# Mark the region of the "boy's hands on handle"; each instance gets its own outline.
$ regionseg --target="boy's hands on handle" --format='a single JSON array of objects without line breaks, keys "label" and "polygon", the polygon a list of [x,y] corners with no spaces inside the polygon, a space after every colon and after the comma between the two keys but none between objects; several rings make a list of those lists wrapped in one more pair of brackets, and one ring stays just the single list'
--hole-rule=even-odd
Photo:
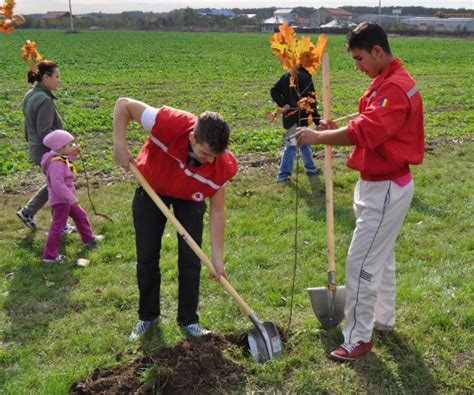
[{"label": "boy's hands on handle", "polygon": [[212,261],[214,268],[214,272],[211,273],[213,279],[219,282],[221,276],[228,280],[228,277],[223,263],[222,260],[218,260],[213,258]]},{"label": "boy's hands on handle", "polygon": [[308,127],[298,127],[296,130],[295,136],[298,147],[299,146],[307,144],[315,145],[316,144],[320,144],[319,137],[320,139],[319,132],[315,130]]},{"label": "boy's hands on handle", "polygon": [[118,144],[116,141],[114,144],[114,148],[113,157],[116,164],[117,164],[126,170],[129,171],[129,164],[131,163],[135,165],[136,165],[135,160],[126,143],[124,144]]},{"label": "boy's hands on handle", "polygon": [[338,127],[336,123],[336,120],[326,120],[322,119],[319,124],[322,130],[337,129]]},{"label": "boy's hands on handle", "polygon": [[[357,112],[331,120],[321,119],[319,123],[319,127],[320,131],[315,130],[308,127],[301,127],[297,128],[295,135],[298,145],[300,146],[304,144],[337,144],[346,145],[348,144],[346,128],[338,128],[337,122],[343,121],[357,117],[360,114]],[[329,130],[335,130],[338,129],[338,131],[330,134],[323,132]],[[329,138],[333,141],[328,142]]]}]

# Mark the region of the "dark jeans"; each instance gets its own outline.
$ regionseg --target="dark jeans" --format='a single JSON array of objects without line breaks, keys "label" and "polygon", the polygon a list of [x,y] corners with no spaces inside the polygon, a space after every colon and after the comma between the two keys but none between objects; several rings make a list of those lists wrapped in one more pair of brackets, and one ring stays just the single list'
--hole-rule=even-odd
[{"label": "dark jeans", "polygon": [[[35,216],[38,211],[48,202],[48,191],[47,186],[45,183],[30,199],[25,205],[22,209],[23,213],[31,216]],[[37,164],[41,171],[41,166],[40,166],[39,161]]]},{"label": "dark jeans", "polygon": [[[139,319],[144,320],[153,320],[160,316],[160,289],[161,277],[159,265],[162,236],[165,228],[166,218],[156,205],[142,188],[137,187],[132,206],[136,239],[137,261],[137,278],[139,290]],[[199,257],[195,254],[183,239],[178,234],[178,309],[177,320],[180,325],[187,325],[199,322],[197,311],[199,296],[199,291],[201,264]],[[172,206],[174,214],[179,221],[199,246],[202,242],[203,218],[206,208],[205,202],[195,202],[159,195],[168,207]]]}]

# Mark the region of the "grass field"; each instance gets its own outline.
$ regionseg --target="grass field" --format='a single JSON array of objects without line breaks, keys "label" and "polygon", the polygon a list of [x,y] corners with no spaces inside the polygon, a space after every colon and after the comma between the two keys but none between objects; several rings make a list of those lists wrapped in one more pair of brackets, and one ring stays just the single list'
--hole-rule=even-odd
[{"label": "grass field", "polygon": [[[36,40],[43,55],[56,61],[61,66],[62,88],[58,93],[58,107],[66,121],[66,127],[73,131],[81,142],[95,148],[85,150],[93,167],[110,170],[113,166],[109,146],[112,105],[119,96],[129,96],[157,106],[164,104],[183,108],[198,113],[207,110],[219,111],[230,121],[233,131],[233,149],[238,154],[250,151],[266,151],[275,156],[280,146],[280,124],[270,124],[263,115],[274,108],[269,97],[269,89],[283,71],[279,63],[272,54],[268,42],[267,34],[129,32],[86,32],[79,34],[65,34],[61,31],[24,31],[25,37]],[[470,67],[474,62],[474,40],[410,38],[393,37],[392,42],[393,52],[402,58],[417,81],[425,103],[427,136],[431,139],[441,136],[457,137],[474,134],[474,77]],[[0,127],[1,155],[0,174],[10,174],[29,167],[22,131],[21,100],[28,87],[26,80],[26,64],[20,60],[21,37],[17,34],[4,35],[0,35],[0,74],[3,82],[0,88]],[[352,60],[344,49],[344,36],[331,36],[328,44],[331,66],[332,111],[335,117],[357,111],[357,100],[370,81],[364,74],[355,72]],[[143,133],[131,134],[134,142],[144,138]],[[314,79],[318,91],[320,86],[320,73]]]},{"label": "grass field", "polygon": [[[131,32],[86,32],[71,36],[59,31],[26,31],[27,37],[36,40],[43,55],[60,63],[62,78],[58,106],[66,121],[66,126],[79,137],[89,167],[95,175],[93,196],[98,209],[112,216],[114,224],[92,215],[82,177],[79,181],[79,198],[89,213],[96,231],[106,235],[105,242],[92,250],[82,250],[76,234],[64,239],[63,249],[69,259],[65,265],[49,266],[39,263],[50,213],[45,209],[39,213],[40,230],[34,234],[23,228],[13,213],[42,178],[28,162],[20,108],[26,85],[26,66],[19,57],[19,35],[0,35],[0,175],[2,216],[0,222],[0,393],[66,393],[73,382],[91,376],[96,367],[119,366],[157,347],[176,344],[181,338],[175,323],[176,303],[176,243],[173,229],[167,228],[162,256],[162,308],[164,312],[161,338],[137,347],[126,339],[136,319],[137,298],[134,246],[130,207],[134,184],[127,176],[117,182],[120,173],[111,160],[111,117],[114,100],[120,96],[131,96],[157,106],[165,104],[199,112],[209,109],[219,111],[232,123],[232,149],[240,159],[253,152],[258,157],[276,158],[281,147],[281,126],[264,121],[264,114],[274,108],[267,92],[283,71],[269,50],[268,35],[255,34]],[[474,40],[392,37],[392,51],[401,57],[415,78],[424,98],[428,147],[425,164],[414,169],[416,195],[398,241],[398,329],[389,336],[375,336],[374,353],[354,364],[336,364],[325,358],[328,351],[342,340],[339,330],[322,330],[311,309],[305,288],[326,284],[324,179],[299,176],[298,253],[293,320],[284,358],[259,366],[242,354],[237,360],[247,374],[235,392],[348,393],[473,393],[473,340],[473,183],[474,87],[471,69],[474,62]],[[244,167],[228,188],[226,263],[231,282],[260,316],[287,329],[294,257],[295,186],[274,184],[276,161],[259,167]],[[355,73],[342,36],[329,36],[333,117],[357,111],[356,101],[370,81],[360,73]],[[247,330],[251,325],[235,303],[203,271],[200,312],[202,324],[223,333]],[[344,283],[344,262],[354,223],[351,209],[352,189],[358,175],[345,168],[343,155],[335,160],[334,183],[338,282]],[[147,136],[138,127],[130,132],[130,141],[137,150]],[[74,265],[77,256],[90,257],[92,264],[83,270]],[[320,75],[315,76],[315,86],[320,86]],[[209,250],[207,234],[203,249]]]}]

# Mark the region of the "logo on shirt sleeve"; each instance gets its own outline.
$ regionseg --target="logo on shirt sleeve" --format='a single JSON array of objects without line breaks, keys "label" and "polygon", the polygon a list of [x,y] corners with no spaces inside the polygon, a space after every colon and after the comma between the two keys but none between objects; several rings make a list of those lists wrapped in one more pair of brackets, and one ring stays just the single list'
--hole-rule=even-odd
[{"label": "logo on shirt sleeve", "polygon": [[385,98],[381,98],[379,103],[381,107],[383,107],[387,106],[388,102],[388,99],[384,97]]},{"label": "logo on shirt sleeve", "polygon": [[193,193],[191,197],[193,201],[200,202],[204,200],[204,194],[201,192],[197,192]]}]

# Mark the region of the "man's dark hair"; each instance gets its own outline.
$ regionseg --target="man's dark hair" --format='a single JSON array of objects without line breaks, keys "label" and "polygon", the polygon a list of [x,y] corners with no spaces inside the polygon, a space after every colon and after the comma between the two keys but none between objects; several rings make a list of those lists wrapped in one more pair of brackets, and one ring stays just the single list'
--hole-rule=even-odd
[{"label": "man's dark hair", "polygon": [[207,111],[200,115],[194,129],[196,142],[202,144],[207,143],[212,151],[217,154],[222,153],[228,146],[230,133],[230,129],[227,123],[221,115],[215,112]]},{"label": "man's dark hair", "polygon": [[366,22],[362,22],[348,33],[346,37],[346,43],[348,51],[356,48],[365,50],[371,52],[374,46],[377,45],[383,49],[386,54],[392,55],[388,41],[387,34],[383,28],[376,23]]}]

